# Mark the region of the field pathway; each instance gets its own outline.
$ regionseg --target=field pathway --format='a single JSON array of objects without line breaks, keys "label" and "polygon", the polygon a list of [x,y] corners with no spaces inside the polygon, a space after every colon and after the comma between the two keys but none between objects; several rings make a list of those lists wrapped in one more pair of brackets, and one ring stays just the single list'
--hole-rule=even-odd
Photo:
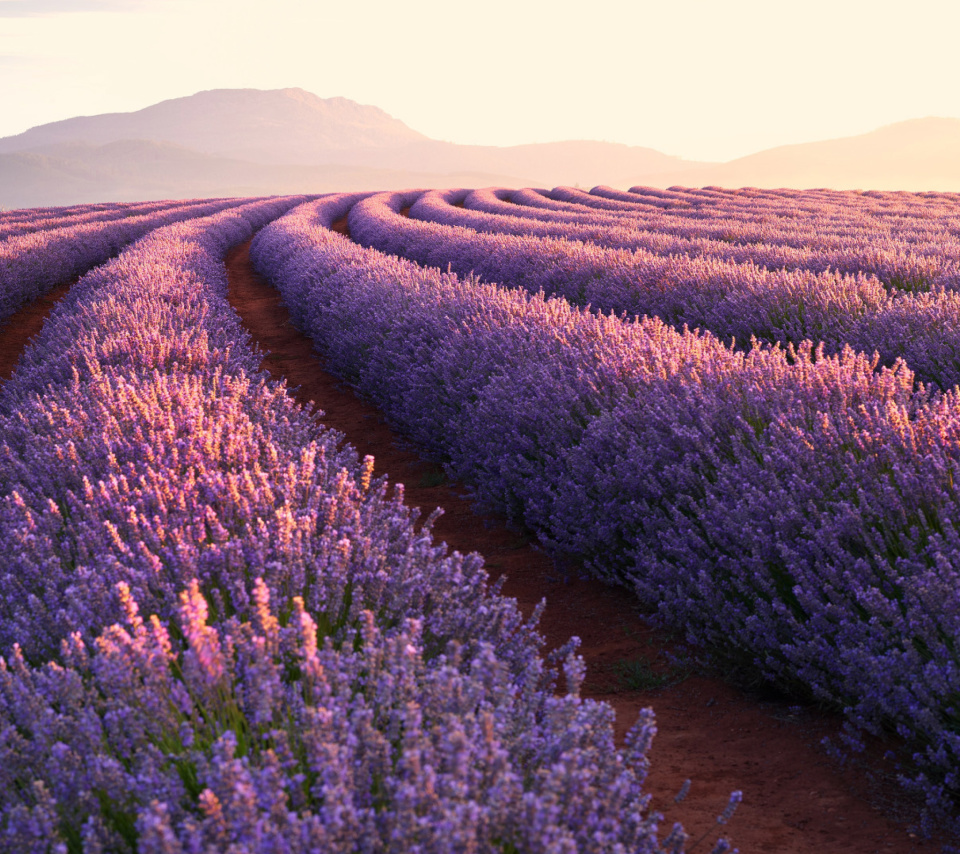
[{"label": "field pathway", "polygon": [[10,378],[23,350],[31,338],[37,334],[54,306],[70,289],[77,280],[73,279],[56,287],[51,291],[26,305],[0,324],[0,385]]},{"label": "field pathway", "polygon": [[[503,593],[516,598],[527,615],[543,597],[548,604],[539,626],[551,649],[577,634],[589,673],[582,694],[609,702],[615,708],[618,741],[635,721],[639,710],[650,705],[656,712],[658,731],[650,756],[652,767],[646,784],[655,809],[665,814],[665,822],[681,821],[693,840],[710,831],[696,853],[709,851],[720,829],[713,824],[733,788],[743,790],[743,803],[724,834],[741,852],[895,854],[936,850],[937,845],[915,839],[891,818],[903,793],[888,783],[868,792],[864,775],[857,770],[842,772],[818,744],[823,737],[840,731],[837,717],[744,693],[715,678],[696,674],[656,690],[635,690],[650,672],[669,674],[663,653],[671,648],[670,638],[643,627],[629,592],[591,580],[561,577],[550,560],[496,517],[475,513],[461,488],[444,480],[440,467],[426,460],[388,426],[376,408],[363,401],[325,368],[311,341],[293,326],[277,291],[253,271],[247,241],[227,255],[230,301],[265,354],[263,365],[276,379],[286,379],[299,403],[323,412],[322,423],[343,433],[360,455],[374,455],[376,473],[404,485],[407,504],[420,507],[425,515],[438,506],[445,512],[434,525],[434,536],[462,553],[480,552],[492,577],[507,576]],[[672,798],[688,776],[693,782],[687,799],[677,806]]]}]

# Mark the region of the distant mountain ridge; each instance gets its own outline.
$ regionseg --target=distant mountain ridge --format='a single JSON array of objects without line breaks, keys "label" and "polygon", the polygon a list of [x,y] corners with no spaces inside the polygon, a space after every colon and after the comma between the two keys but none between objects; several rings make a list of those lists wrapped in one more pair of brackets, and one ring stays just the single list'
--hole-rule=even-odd
[{"label": "distant mountain ridge", "polygon": [[76,117],[35,127],[16,135],[0,139],[0,205],[10,207],[211,195],[215,196],[373,189],[396,189],[413,186],[452,186],[592,184],[627,185],[638,176],[699,165],[646,148],[609,143],[578,141],[507,147],[457,145],[430,139],[379,109],[343,98],[324,99],[298,88],[270,90],[212,90],[165,101],[134,112]]},{"label": "distant mountain ridge", "polygon": [[0,153],[80,141],[100,145],[130,138],[172,143],[204,153],[257,161],[266,156],[266,162],[316,163],[315,152],[398,146],[428,139],[376,107],[363,105],[345,98],[324,99],[298,88],[271,90],[242,89],[204,91],[191,96],[164,101],[134,112],[77,117],[32,128],[21,134],[0,139]]},{"label": "distant mountain ridge", "polygon": [[694,167],[654,176],[658,186],[676,185],[774,188],[778,187],[928,191],[960,191],[960,118],[925,117],[891,124],[865,134],[829,140],[775,147],[725,163]]},{"label": "distant mountain ridge", "polygon": [[266,164],[303,165],[340,164],[402,170],[453,173],[465,170],[507,174],[540,180],[580,169],[587,163],[625,175],[672,170],[691,164],[650,149],[607,143],[581,141],[505,147],[459,145],[430,139],[374,106],[362,105],[345,98],[323,99],[301,89],[257,90],[209,90],[191,96],[164,101],[135,112],[72,118],[32,128],[24,133],[0,139],[0,154],[32,150],[41,153],[66,144],[104,145],[125,140],[146,140],[181,146],[205,154]]},{"label": "distant mountain ridge", "polygon": [[[294,194],[437,186],[437,174],[334,164],[307,166],[257,163],[206,154],[169,143],[140,140],[125,140],[98,146],[87,143],[67,143],[38,150],[0,154],[0,206],[7,209],[75,204],[85,202]],[[511,185],[516,180],[508,176],[464,172],[447,175],[449,186]]]},{"label": "distant mountain ridge", "polygon": [[0,207],[23,207],[84,202],[397,188],[405,187],[607,185],[619,187],[685,185],[831,187],[854,189],[960,190],[960,119],[918,118],[855,137],[774,148],[726,163],[696,163],[642,147],[603,142],[573,141],[505,147],[460,145],[430,139],[378,108],[342,98],[321,98],[299,88],[271,90],[221,89],[164,101],[134,112],[77,117],[42,125],[0,140]]}]

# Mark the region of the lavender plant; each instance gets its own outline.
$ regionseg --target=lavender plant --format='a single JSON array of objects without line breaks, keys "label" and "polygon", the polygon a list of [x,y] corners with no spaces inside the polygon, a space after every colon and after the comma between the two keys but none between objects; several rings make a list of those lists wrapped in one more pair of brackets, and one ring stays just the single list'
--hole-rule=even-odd
[{"label": "lavender plant", "polygon": [[0,219],[0,239],[7,239],[18,235],[96,222],[106,222],[118,219],[143,215],[168,208],[184,206],[185,202],[166,200],[139,204],[121,203],[105,205],[100,204],[88,205],[53,212],[40,210],[30,211],[29,215],[13,218]]},{"label": "lavender plant", "polygon": [[[620,752],[614,748],[611,708],[578,697],[583,668],[574,641],[545,661],[534,625],[488,581],[479,558],[447,553],[383,480],[372,480],[372,459],[361,462],[259,369],[259,359],[226,299],[223,252],[299,200],[262,201],[155,232],[79,282],[58,305],[0,397],[0,646],[7,655],[0,677],[0,838],[15,851],[242,851],[659,851],[657,821],[642,788],[653,721],[645,711]],[[673,830],[669,850],[682,852],[682,831]],[[567,693],[557,696],[558,665],[563,669]]]},{"label": "lavender plant", "polygon": [[[598,310],[637,315],[654,315],[677,327],[704,327],[722,338],[748,343],[755,338],[765,343],[797,344],[808,339],[823,343],[828,353],[838,353],[848,342],[881,355],[888,366],[903,357],[921,381],[949,389],[960,381],[955,361],[930,358],[928,341],[913,334],[915,327],[925,327],[934,317],[941,322],[932,332],[945,338],[949,347],[958,343],[949,336],[960,321],[953,292],[942,283],[953,281],[952,261],[940,264],[941,283],[931,293],[890,292],[876,276],[765,268],[752,263],[733,264],[714,256],[659,256],[647,251],[614,250],[572,240],[525,234],[529,226],[517,219],[494,227],[495,233],[478,232],[473,228],[406,219],[398,212],[412,202],[411,214],[427,211],[435,220],[440,209],[452,211],[454,220],[466,216],[457,208],[439,203],[435,196],[381,194],[355,205],[350,214],[351,234],[363,244],[431,266],[537,292],[558,295]],[[900,275],[920,256],[911,256],[889,267]]]},{"label": "lavender plant", "polygon": [[342,646],[333,644],[296,596],[287,615],[272,606],[266,584],[255,581],[250,617],[209,624],[209,606],[195,581],[180,596],[174,625],[168,630],[155,616],[144,622],[125,584],[118,585],[125,623],[107,628],[90,648],[76,634],[64,641],[59,663],[31,669],[17,650],[0,668],[0,720],[11,735],[0,746],[0,836],[10,851],[85,850],[187,852],[200,850],[422,852],[659,852],[656,820],[641,789],[646,766],[645,752],[655,730],[647,712],[632,732],[624,755],[613,748],[610,707],[578,697],[583,665],[571,652],[565,660],[566,693],[552,693],[554,675],[530,647],[519,673],[502,661],[486,638],[468,654],[461,643],[450,641],[442,652],[427,657],[422,623],[409,617],[387,632],[368,610]]},{"label": "lavender plant", "polygon": [[[943,226],[920,243],[909,242],[898,236],[879,234],[875,221],[855,220],[855,228],[847,223],[835,242],[825,228],[807,228],[800,239],[782,245],[784,229],[768,230],[761,236],[749,232],[749,220],[731,217],[720,221],[706,217],[669,224],[663,216],[648,218],[597,216],[580,212],[544,211],[501,200],[493,191],[432,191],[423,195],[411,208],[410,217],[440,224],[463,226],[477,231],[537,237],[549,237],[593,243],[609,249],[642,250],[659,256],[684,255],[737,264],[750,264],[770,270],[804,271],[817,274],[833,272],[848,276],[863,274],[876,276],[887,289],[905,290],[955,286],[960,249],[949,250],[956,242]],[[696,231],[703,228],[707,222],[716,236],[696,236]]]},{"label": "lavender plant", "polygon": [[241,204],[242,200],[231,199],[222,201],[179,202],[138,216],[88,222],[67,220],[62,226],[11,237],[0,243],[0,324],[21,306],[65,282],[108,260],[129,243],[164,225],[203,216]]},{"label": "lavender plant", "polygon": [[263,230],[252,244],[254,261],[278,284],[295,317],[322,349],[328,361],[418,441],[446,460],[451,473],[470,482],[478,498],[529,526],[554,553],[577,555],[600,576],[625,584],[687,635],[788,688],[837,705],[861,728],[899,732],[916,753],[902,775],[927,796],[930,817],[955,812],[960,748],[956,697],[960,695],[960,662],[957,657],[960,506],[955,486],[960,462],[956,394],[915,390],[913,376],[902,364],[891,371],[849,348],[832,357],[811,345],[734,351],[711,336],[676,331],[655,319],[632,321],[578,310],[564,301],[478,283],[363,248],[324,228],[356,204],[352,197],[334,197],[300,209]]}]

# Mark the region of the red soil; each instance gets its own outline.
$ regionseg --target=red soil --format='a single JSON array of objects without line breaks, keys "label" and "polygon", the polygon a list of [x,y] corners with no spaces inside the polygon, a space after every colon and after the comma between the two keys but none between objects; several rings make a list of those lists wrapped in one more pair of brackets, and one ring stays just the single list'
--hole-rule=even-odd
[{"label": "red soil", "polygon": [[[277,291],[253,272],[248,243],[234,249],[227,258],[231,302],[266,355],[263,364],[276,379],[285,379],[301,404],[323,411],[322,423],[343,433],[360,455],[374,455],[377,472],[405,485],[407,502],[428,512],[439,506],[445,511],[433,528],[436,537],[463,553],[480,552],[492,576],[506,575],[505,594],[514,597],[528,615],[543,597],[548,604],[539,626],[551,649],[577,634],[589,670],[583,695],[607,701],[615,708],[617,738],[621,739],[643,707],[654,707],[659,731],[649,755],[653,766],[647,782],[653,808],[666,814],[666,822],[681,821],[693,839],[710,832],[702,847],[708,850],[722,829],[713,824],[733,789],[743,790],[743,802],[724,834],[741,852],[888,854],[930,851],[932,843],[922,844],[892,818],[898,811],[899,790],[888,786],[869,792],[861,772],[841,772],[819,745],[819,740],[840,730],[837,718],[747,694],[707,674],[695,674],[678,683],[652,691],[630,690],[618,674],[617,662],[647,662],[663,673],[662,652],[671,648],[671,638],[646,628],[638,618],[638,606],[627,591],[590,580],[561,577],[549,559],[497,518],[475,512],[459,486],[444,481],[437,465],[423,459],[387,425],[381,415],[325,370],[310,341],[293,327]],[[672,799],[686,777],[694,780],[688,798],[677,806]],[[336,229],[346,234],[346,219],[336,223]]]},{"label": "red soil", "polygon": [[0,384],[10,378],[24,348],[28,342],[40,329],[56,302],[64,296],[76,280],[58,286],[47,294],[26,305],[8,319],[0,328]]},{"label": "red soil", "polygon": [[[480,552],[493,576],[506,575],[505,594],[515,597],[526,614],[544,597],[548,604],[539,626],[551,649],[577,634],[589,670],[583,694],[609,702],[617,712],[616,733],[620,740],[643,707],[654,707],[659,731],[650,754],[652,768],[647,783],[653,808],[666,813],[666,822],[681,821],[694,839],[709,831],[705,847],[719,835],[714,820],[734,788],[744,791],[743,803],[726,830],[727,838],[743,852],[777,852],[783,854],[842,851],[857,854],[922,852],[936,848],[913,838],[891,817],[909,814],[898,806],[899,791],[888,786],[870,792],[859,772],[841,773],[818,745],[819,739],[839,731],[837,719],[747,694],[709,675],[695,674],[674,685],[651,691],[629,690],[616,666],[625,661],[652,663],[653,671],[665,671],[657,657],[672,646],[670,638],[646,628],[637,618],[638,609],[628,592],[593,581],[562,577],[547,558],[495,517],[475,513],[459,486],[444,481],[437,466],[421,458],[390,429],[375,408],[363,402],[322,367],[310,341],[294,329],[276,291],[252,272],[246,243],[231,252],[227,260],[231,301],[266,354],[263,365],[278,379],[286,379],[300,403],[324,410],[323,423],[344,433],[360,454],[376,457],[376,471],[406,485],[407,502],[428,512],[441,505],[445,511],[433,528],[436,536],[461,552]],[[69,282],[20,310],[0,328],[0,383],[9,378],[26,343],[38,332],[54,304],[69,290]],[[694,779],[690,795],[677,806],[672,799],[686,777]],[[346,234],[344,219],[336,227]]]}]

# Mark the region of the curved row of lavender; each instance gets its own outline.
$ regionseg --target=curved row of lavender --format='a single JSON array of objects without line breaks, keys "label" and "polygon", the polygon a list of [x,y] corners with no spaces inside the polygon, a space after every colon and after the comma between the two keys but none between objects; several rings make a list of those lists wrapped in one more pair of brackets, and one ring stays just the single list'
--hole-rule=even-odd
[{"label": "curved row of lavender", "polygon": [[[515,191],[491,189],[476,191],[435,191],[422,197],[410,211],[412,217],[449,225],[460,225],[480,231],[560,238],[593,243],[612,249],[643,250],[658,255],[688,255],[774,269],[804,270],[816,273],[833,272],[851,275],[862,273],[876,276],[889,290],[928,290],[934,287],[953,287],[960,278],[960,249],[949,230],[942,227],[920,240],[877,234],[874,221],[856,220],[856,231],[847,223],[840,232],[832,234],[822,226],[804,236],[799,246],[777,242],[783,235],[769,226],[761,233],[734,216],[720,228],[706,213],[702,219],[690,219],[667,225],[664,217],[606,216],[580,210],[546,210],[509,201]],[[695,234],[708,219],[720,237],[699,236]]]},{"label": "curved row of lavender", "polygon": [[590,194],[670,210],[696,210],[700,213],[723,210],[767,211],[781,214],[784,201],[788,201],[793,209],[802,213],[822,213],[843,218],[852,207],[871,213],[923,213],[930,210],[932,206],[950,205],[960,201],[960,194],[947,192],[855,191],[827,189],[794,189],[790,188],[768,189],[749,187],[735,189],[712,186],[697,188],[676,186],[662,189],[639,185],[630,188],[628,193],[601,185],[590,190]]},{"label": "curved row of lavender", "polygon": [[[720,211],[715,207],[698,208],[686,218],[659,210],[606,211],[568,202],[553,201],[549,195],[562,191],[513,190],[490,188],[470,192],[463,200],[464,209],[517,218],[555,231],[565,225],[573,228],[565,236],[615,248],[639,248],[661,255],[681,254],[698,255],[738,263],[748,262],[772,269],[805,269],[816,272],[832,269],[842,272],[872,272],[889,285],[928,286],[931,276],[950,271],[935,251],[946,233],[952,240],[952,233],[943,226],[921,236],[885,235],[881,218],[848,217],[836,224],[820,216],[784,218],[788,208],[793,215],[795,201],[781,202],[781,214],[750,213],[751,207]],[[915,251],[918,243],[924,246],[923,252]]]},{"label": "curved row of lavender", "polygon": [[[59,304],[0,395],[0,648],[8,656],[0,675],[0,848],[25,852],[88,850],[156,852],[241,851],[476,852],[681,852],[686,836],[678,825],[661,841],[642,786],[653,721],[643,713],[621,752],[614,748],[611,707],[578,697],[583,668],[573,641],[546,662],[534,626],[490,583],[478,557],[446,552],[381,479],[371,481],[372,459],[363,462],[259,369],[260,357],[226,299],[225,250],[292,205],[290,199],[259,202],[154,232],[81,280]],[[556,694],[559,664],[567,692]]]},{"label": "curved row of lavender", "polygon": [[624,193],[599,186],[588,192],[566,187],[515,190],[503,198],[533,211],[565,214],[576,213],[588,220],[638,224],[673,236],[726,242],[764,245],[801,250],[814,243],[826,250],[851,249],[850,244],[875,240],[896,240],[909,244],[934,242],[946,233],[952,236],[957,233],[957,199],[938,199],[911,213],[909,204],[900,209],[866,209],[857,204],[858,194],[848,192],[842,204],[837,199],[825,204],[806,190],[799,196],[758,200],[757,196],[738,199],[701,200],[684,206],[652,207],[634,192]]},{"label": "curved row of lavender", "polygon": [[[744,222],[748,231],[751,225],[759,229],[758,237],[801,247],[805,235],[836,232],[889,236],[910,241],[933,238],[946,227],[955,233],[957,225],[959,194],[942,194],[929,198],[916,194],[888,193],[882,204],[865,203],[865,196],[853,191],[835,191],[832,198],[825,199],[814,191],[790,191],[786,196],[776,195],[771,198],[727,193],[709,198],[704,194],[686,209],[672,209],[671,218],[688,221],[688,229],[697,221],[707,229],[703,234],[711,234],[710,228],[735,226],[736,221]],[[645,215],[651,211],[642,194],[632,191],[625,193],[601,185],[589,191],[566,187],[534,191],[531,200],[544,199],[543,204],[560,205],[561,210],[571,206],[614,215]],[[771,227],[771,216],[777,220],[775,229]],[[722,239],[726,233],[721,231],[715,234]]]},{"label": "curved row of lavender", "polygon": [[[734,205],[722,201],[679,210],[652,209],[645,204],[608,200],[607,195],[639,197],[598,187],[589,192],[560,187],[550,190],[499,191],[501,214],[503,201],[514,204],[511,214],[525,218],[559,219],[652,232],[648,248],[652,251],[679,251],[734,261],[748,261],[774,269],[783,268],[873,273],[889,287],[918,292],[937,286],[949,287],[956,279],[957,265],[956,238],[960,231],[957,199],[940,199],[911,215],[908,202],[898,209],[877,211],[863,210],[855,203],[860,194],[846,193],[843,205],[822,206],[807,198],[811,193],[771,202],[773,209],[758,208],[756,196]],[[489,195],[479,207],[489,206]]]},{"label": "curved row of lavender", "polygon": [[639,185],[630,188],[627,194],[602,185],[590,191],[594,195],[599,188],[601,195],[610,193],[612,198],[620,198],[668,207],[680,201],[687,207],[695,207],[703,204],[760,207],[779,209],[784,199],[796,203],[799,210],[820,210],[825,205],[836,204],[845,210],[852,203],[870,211],[899,210],[919,211],[927,210],[931,204],[954,203],[960,200],[960,194],[954,192],[932,191],[917,192],[909,191],[860,190],[852,191],[826,188],[812,189],[743,187],[733,188],[716,186],[694,187],[675,186],[665,189]]},{"label": "curved row of lavender", "polygon": [[445,461],[453,475],[471,484],[478,498],[531,528],[559,558],[573,554],[602,578],[628,585],[665,620],[700,642],[786,686],[837,705],[860,727],[877,732],[892,727],[913,746],[915,764],[903,767],[904,779],[924,793],[932,816],[954,810],[960,764],[960,658],[954,640],[960,633],[960,391],[935,397],[915,389],[908,369],[888,370],[849,350],[831,358],[811,348],[733,351],[712,336],[679,332],[653,317],[631,322],[580,310],[564,301],[460,278],[358,245],[328,229],[357,202],[346,195],[302,207],[257,234],[251,258],[281,291],[296,323],[311,335],[333,368],[367,395],[413,438]]},{"label": "curved row of lavender", "polygon": [[624,193],[600,185],[588,192],[570,187],[557,187],[552,190],[518,189],[508,200],[545,211],[577,212],[599,218],[632,220],[672,234],[734,242],[765,243],[801,249],[811,242],[820,241],[828,248],[841,248],[853,238],[870,237],[888,238],[913,243],[934,240],[946,230],[956,232],[958,194],[916,203],[917,193],[909,199],[886,200],[882,206],[864,205],[861,194],[846,191],[834,193],[832,199],[824,200],[814,191],[791,191],[787,194],[765,191],[760,196],[742,192],[692,200],[682,205],[650,206],[646,195],[634,190]]},{"label": "curved row of lavender", "polygon": [[8,210],[0,210],[0,225],[5,225],[22,220],[30,220],[40,217],[64,217],[72,215],[80,215],[97,210],[107,210],[128,206],[132,207],[144,204],[141,202],[110,202],[106,203],[83,203],[67,206],[55,206],[35,208],[20,208]]},{"label": "curved row of lavender", "polygon": [[[90,222],[107,221],[141,215],[164,209],[184,205],[183,201],[164,200],[137,204],[119,203],[105,206],[101,204],[85,206],[78,209],[69,209],[63,212],[49,212],[39,211],[33,216],[25,216],[9,221],[0,220],[0,240],[23,234],[63,227],[67,225],[78,225]],[[220,200],[208,199],[207,203]]]},{"label": "curved row of lavender", "polygon": [[0,243],[0,324],[28,302],[114,256],[121,248],[161,226],[216,212],[243,204],[241,198],[210,202],[206,200],[172,203],[152,213],[118,219],[72,224],[68,221],[65,226],[12,237]]},{"label": "curved row of lavender", "polygon": [[349,213],[350,234],[363,245],[462,275],[476,274],[483,280],[562,297],[595,310],[633,316],[656,316],[678,328],[704,328],[725,339],[798,345],[808,339],[824,344],[827,353],[838,353],[847,345],[866,353],[878,352],[885,366],[904,359],[919,381],[950,389],[960,381],[960,291],[937,288],[928,292],[889,292],[875,276],[766,269],[750,263],[736,264],[706,257],[660,256],[644,251],[615,250],[573,240],[540,237],[512,234],[479,232],[474,229],[405,217],[400,212],[409,205],[413,214],[423,193],[381,193],[359,202]]}]

